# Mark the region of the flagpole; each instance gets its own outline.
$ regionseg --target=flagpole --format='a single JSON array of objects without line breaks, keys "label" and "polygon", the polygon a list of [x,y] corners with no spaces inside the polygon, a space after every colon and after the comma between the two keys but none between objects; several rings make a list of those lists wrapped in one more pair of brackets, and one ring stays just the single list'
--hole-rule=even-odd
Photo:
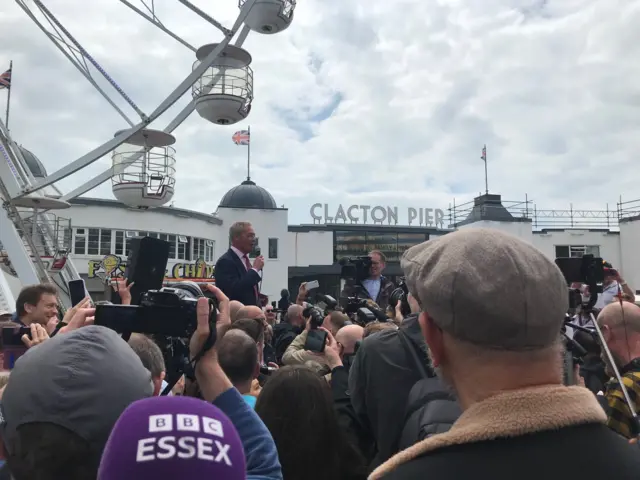
[{"label": "flagpole", "polygon": [[[5,125],[7,129],[8,131],[9,129],[9,116],[10,112],[11,90],[11,82],[12,84],[11,80],[10,83],[7,89],[7,101],[5,119]],[[12,61],[10,61],[10,66],[9,70],[11,73],[11,77],[13,76],[12,67]]]},{"label": "flagpole", "polygon": [[484,145],[484,154],[485,172],[485,193],[488,194],[488,179],[487,160],[487,154],[486,145]]},{"label": "flagpole", "polygon": [[250,130],[250,126],[248,126],[248,130],[247,131],[249,140],[247,146],[247,180],[250,180],[250,151],[251,143]]}]

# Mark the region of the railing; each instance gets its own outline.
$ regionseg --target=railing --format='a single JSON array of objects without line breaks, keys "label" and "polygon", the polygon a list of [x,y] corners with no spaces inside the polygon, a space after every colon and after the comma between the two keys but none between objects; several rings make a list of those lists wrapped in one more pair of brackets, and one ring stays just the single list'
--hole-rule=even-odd
[{"label": "railing", "polygon": [[621,219],[640,216],[640,199],[631,201],[618,201],[614,210],[607,204],[604,210],[586,210],[574,209],[572,204],[566,209],[539,209],[527,196],[524,201],[508,201],[502,200],[500,204],[493,205],[489,204],[476,206],[474,201],[458,204],[454,201],[449,208],[449,222],[452,227],[468,218],[470,214],[493,216],[489,213],[493,209],[505,216],[505,209],[512,217],[530,219],[535,230],[550,229],[617,229]]},{"label": "railing", "polygon": [[60,217],[50,212],[44,213],[39,213],[34,217],[33,212],[26,209],[18,209],[24,225],[24,230],[18,228],[18,233],[23,238],[28,235],[32,240],[35,246],[36,252],[30,251],[31,255],[37,254],[40,257],[53,257],[59,252],[63,251],[67,252],[71,251],[71,220]]},{"label": "railing", "polygon": [[617,204],[617,211],[618,219],[628,218],[638,216],[640,216],[640,199],[629,201],[623,202],[621,197],[620,200]]}]

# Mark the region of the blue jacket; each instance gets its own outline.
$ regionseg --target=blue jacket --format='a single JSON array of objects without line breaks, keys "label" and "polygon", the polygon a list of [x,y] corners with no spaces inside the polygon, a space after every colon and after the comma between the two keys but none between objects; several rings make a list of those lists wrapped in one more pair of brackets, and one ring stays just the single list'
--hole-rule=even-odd
[{"label": "blue jacket", "polygon": [[229,417],[236,429],[242,442],[245,451],[247,475],[247,480],[282,480],[283,478],[276,445],[269,431],[262,421],[235,388],[231,388],[215,399],[213,404],[219,408]]}]

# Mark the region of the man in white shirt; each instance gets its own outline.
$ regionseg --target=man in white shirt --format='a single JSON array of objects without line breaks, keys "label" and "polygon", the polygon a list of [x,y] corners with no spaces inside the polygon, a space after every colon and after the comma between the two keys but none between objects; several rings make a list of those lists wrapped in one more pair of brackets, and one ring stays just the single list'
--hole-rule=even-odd
[{"label": "man in white shirt", "polygon": [[613,269],[610,263],[604,261],[604,267],[605,275],[603,285],[603,292],[598,295],[597,301],[594,307],[598,309],[602,309],[607,305],[615,301],[619,295],[626,294],[633,298],[635,296],[633,291],[628,286],[617,270]]}]

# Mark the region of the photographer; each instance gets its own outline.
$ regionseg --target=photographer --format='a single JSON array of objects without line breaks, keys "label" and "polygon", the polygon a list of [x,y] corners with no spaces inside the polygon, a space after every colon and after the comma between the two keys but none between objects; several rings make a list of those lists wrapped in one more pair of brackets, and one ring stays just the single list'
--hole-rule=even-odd
[{"label": "photographer", "polygon": [[[639,406],[638,401],[640,397],[640,307],[628,302],[617,302],[608,305],[600,312],[597,321],[630,397],[635,404],[637,414]],[[612,378],[606,386],[605,395],[609,408],[607,425],[612,429],[627,438],[636,437],[640,432],[635,431],[634,421],[624,398],[621,388],[610,367],[607,365],[607,372]]]},{"label": "photographer", "polygon": [[634,292],[627,284],[616,269],[613,269],[611,264],[608,262],[604,262],[604,271],[605,273],[602,292],[598,297],[598,298],[594,308],[601,309],[615,301],[620,294],[625,294],[634,299]]},{"label": "photographer", "polygon": [[385,311],[389,302],[389,297],[395,286],[390,280],[381,275],[386,265],[386,256],[380,251],[374,250],[369,253],[371,261],[368,278],[357,280],[351,284],[346,284],[341,294],[341,297],[352,297],[367,298],[372,300],[379,306],[381,310]]},{"label": "photographer", "polygon": [[[296,337],[286,350],[282,358],[283,365],[303,365],[310,361],[319,363],[323,367],[321,373],[324,375],[328,373],[330,369],[326,362],[311,352],[305,351],[305,346],[309,332],[314,326],[312,322],[313,318],[309,317],[306,320],[306,326],[304,331]],[[342,312],[333,312],[325,316],[323,322],[317,327],[322,327],[334,335],[343,327],[348,319]]]}]

